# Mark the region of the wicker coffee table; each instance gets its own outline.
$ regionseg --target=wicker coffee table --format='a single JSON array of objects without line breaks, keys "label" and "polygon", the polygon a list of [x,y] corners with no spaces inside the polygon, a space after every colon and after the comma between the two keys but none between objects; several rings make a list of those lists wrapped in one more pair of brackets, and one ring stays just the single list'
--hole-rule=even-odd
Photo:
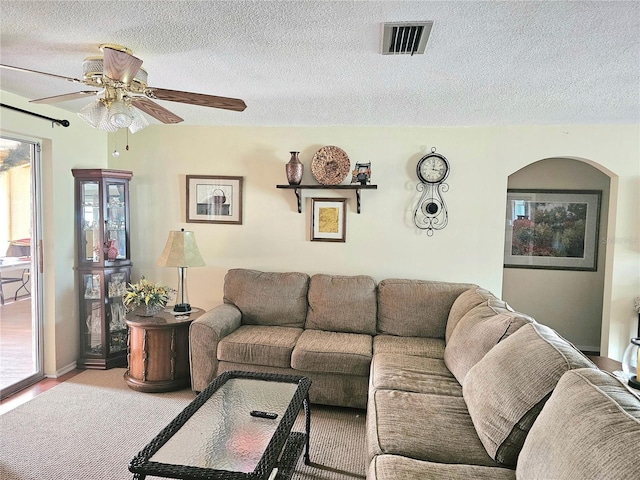
[{"label": "wicker coffee table", "polygon": [[[270,479],[283,480],[291,478],[301,451],[305,449],[305,463],[310,463],[309,450],[310,415],[308,392],[311,382],[307,377],[237,372],[224,372],[218,377],[201,393],[130,462],[129,469],[134,474],[133,478],[142,480],[148,475],[170,478],[189,479]],[[303,407],[305,411],[305,432],[290,432],[298,414]],[[277,414],[276,418],[269,418],[270,414]]]}]

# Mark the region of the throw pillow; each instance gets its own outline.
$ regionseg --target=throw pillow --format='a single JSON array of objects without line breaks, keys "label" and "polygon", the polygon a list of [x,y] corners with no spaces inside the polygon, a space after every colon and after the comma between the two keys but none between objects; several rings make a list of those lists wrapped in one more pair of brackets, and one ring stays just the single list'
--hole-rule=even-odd
[{"label": "throw pillow", "polygon": [[519,480],[530,480],[543,478],[572,480],[597,479],[619,480],[632,478],[638,467],[637,447],[640,443],[640,401],[627,388],[611,375],[596,369],[577,369],[563,375],[545,407],[531,429],[522,449],[515,474]]},{"label": "throw pillow", "polygon": [[474,287],[465,291],[458,296],[451,307],[448,315],[445,334],[445,341],[447,344],[455,328],[462,317],[475,307],[485,302],[490,298],[496,298],[492,293],[487,290],[478,287]]},{"label": "throw pillow", "polygon": [[475,307],[462,317],[452,334],[445,348],[444,360],[448,368],[454,375],[461,385],[467,373],[474,365],[484,357],[487,352],[497,344],[526,324],[534,322],[533,318],[523,314],[515,312],[504,302],[495,298],[490,298],[485,302]]},{"label": "throw pillow", "polygon": [[489,351],[466,375],[463,385],[463,395],[476,430],[489,455],[498,462],[512,467],[516,465],[517,459],[528,432],[560,378],[568,370],[586,367],[595,367],[589,359],[549,327],[535,322],[524,326]]}]

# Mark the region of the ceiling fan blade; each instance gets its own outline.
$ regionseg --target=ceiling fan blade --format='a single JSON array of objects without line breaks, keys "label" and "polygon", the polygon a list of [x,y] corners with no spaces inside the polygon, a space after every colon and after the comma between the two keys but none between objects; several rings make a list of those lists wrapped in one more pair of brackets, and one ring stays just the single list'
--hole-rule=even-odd
[{"label": "ceiling fan blade", "polygon": [[84,83],[82,80],[75,78],[58,75],[29,69],[18,67],[8,65],[0,64],[0,68],[5,68],[11,70],[22,72],[34,73],[48,76],[63,79],[70,82],[77,83]]},{"label": "ceiling fan blade", "polygon": [[96,95],[99,91],[81,91],[72,93],[59,95],[37,99],[31,100],[30,103],[46,104],[59,102],[71,100],[79,98],[91,96]]},{"label": "ceiling fan blade", "polygon": [[240,99],[224,97],[195,93],[158,88],[150,88],[145,93],[156,99],[164,100],[183,103],[222,109],[237,111],[241,111],[245,110],[246,106],[245,102]]},{"label": "ceiling fan blade", "polygon": [[104,61],[103,65],[105,75],[114,80],[128,84],[134,79],[140,68],[143,62],[143,61],[138,58],[123,51],[116,50],[111,48],[106,47],[103,49],[104,57]]},{"label": "ceiling fan blade", "polygon": [[168,124],[182,123],[183,119],[151,100],[145,97],[133,97],[131,100],[133,105],[139,109],[163,123]]}]

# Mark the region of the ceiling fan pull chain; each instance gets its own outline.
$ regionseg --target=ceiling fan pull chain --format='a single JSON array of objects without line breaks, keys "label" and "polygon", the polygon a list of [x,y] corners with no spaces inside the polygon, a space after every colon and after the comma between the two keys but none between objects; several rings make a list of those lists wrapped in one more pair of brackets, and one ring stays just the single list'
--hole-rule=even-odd
[{"label": "ceiling fan pull chain", "polygon": [[129,151],[129,129],[127,129],[126,134],[127,138],[126,139],[126,151]]},{"label": "ceiling fan pull chain", "polygon": [[117,129],[115,133],[114,131],[114,150],[112,154],[112,155],[114,158],[119,156],[119,152],[117,150]]}]

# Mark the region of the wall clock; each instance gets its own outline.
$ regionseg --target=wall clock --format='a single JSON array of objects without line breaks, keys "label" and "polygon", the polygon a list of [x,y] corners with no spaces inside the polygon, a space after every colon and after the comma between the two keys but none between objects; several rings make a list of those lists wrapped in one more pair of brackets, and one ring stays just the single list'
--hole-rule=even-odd
[{"label": "wall clock", "polygon": [[422,193],[414,212],[414,222],[417,227],[426,231],[428,236],[432,236],[435,230],[440,230],[447,226],[448,220],[448,213],[443,194],[448,191],[449,186],[445,181],[449,175],[450,167],[449,163],[445,157],[437,153],[434,146],[430,153],[424,156],[417,162],[416,173],[420,183],[417,184],[416,189]]}]

